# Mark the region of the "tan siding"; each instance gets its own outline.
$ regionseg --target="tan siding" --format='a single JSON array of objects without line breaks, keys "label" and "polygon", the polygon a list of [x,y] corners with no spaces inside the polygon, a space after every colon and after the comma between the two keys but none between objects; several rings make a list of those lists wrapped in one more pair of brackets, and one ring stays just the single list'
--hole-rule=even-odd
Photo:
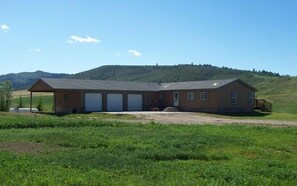
[{"label": "tan siding", "polygon": [[173,107],[173,103],[174,91],[165,91],[167,92],[163,92],[163,102],[165,107]]},{"label": "tan siding", "polygon": [[34,86],[30,88],[30,91],[35,92],[53,92],[52,88],[45,83],[41,80],[39,80]]},{"label": "tan siding", "polygon": [[[248,103],[248,96],[249,92],[254,92],[254,90],[253,90],[248,87],[237,81],[235,81],[219,89],[218,90],[218,95],[219,101],[218,110],[222,112],[246,112],[253,111],[254,107],[254,105]],[[232,91],[237,92],[237,104],[232,104],[231,97]]]},{"label": "tan siding", "polygon": [[[159,102],[159,93],[157,92],[144,92],[143,95],[143,110],[148,111],[153,109],[151,108],[157,107],[159,108],[160,107]],[[148,104],[147,100],[150,98],[151,100],[151,104]]]},{"label": "tan siding", "polygon": [[[186,91],[182,90],[184,91],[172,91],[164,92],[165,101],[164,101],[166,106],[171,107],[173,106],[173,93],[175,92],[179,92],[179,107],[184,111],[211,111],[216,107],[218,103],[217,101],[216,94],[215,90],[192,90]],[[200,93],[202,92],[208,92],[208,100],[202,101],[200,99]],[[193,101],[189,101],[188,98],[188,92],[194,92],[195,99]]]},{"label": "tan siding", "polygon": [[[143,98],[143,110],[150,110],[154,107],[159,107],[159,103],[158,101],[159,97],[159,93],[157,92],[135,92],[129,91],[131,92],[111,91],[80,91],[70,90],[67,90],[63,91],[57,91],[54,93],[55,99],[55,112],[60,113],[71,113],[75,111],[80,113],[85,111],[84,104],[84,99],[85,93],[101,93],[102,95],[102,110],[105,111],[107,110],[107,94],[112,93],[118,93],[123,94],[123,103],[124,111],[127,111],[127,98],[128,94],[142,94]],[[64,100],[64,95],[67,91],[69,96],[69,101]],[[149,106],[146,101],[150,96],[151,100],[151,104]]]},{"label": "tan siding", "polygon": [[[172,91],[168,91],[164,92],[164,105],[168,107],[173,107],[173,96],[174,92],[179,92],[179,107],[184,111],[191,111],[214,112],[250,112],[254,110],[254,105],[248,103],[248,96],[249,92],[255,92],[255,91],[243,84],[238,81],[235,81],[231,83],[218,89],[202,90]],[[237,91],[237,104],[232,104],[231,99],[231,94],[233,91]],[[204,101],[200,99],[200,92],[208,92],[208,100]],[[195,101],[188,101],[188,92],[194,92],[195,97]]]},{"label": "tan siding", "polygon": [[[222,87],[217,89],[201,90],[193,90],[171,91],[150,92],[128,91],[99,91],[101,90],[94,91],[72,90],[54,90],[54,102],[55,112],[59,113],[60,112],[64,113],[81,112],[85,111],[84,105],[84,101],[85,93],[102,93],[102,110],[105,111],[107,110],[107,93],[118,93],[123,94],[123,107],[125,112],[127,109],[127,98],[128,94],[142,94],[143,98],[143,110],[146,111],[151,110],[155,107],[162,109],[166,107],[173,107],[173,98],[174,92],[179,92],[179,107],[184,111],[192,111],[215,112],[246,112],[253,111],[254,104],[248,104],[248,98],[249,92],[254,92],[254,90],[239,81],[235,81]],[[42,81],[40,79],[31,89],[32,92],[44,92],[51,91],[51,87],[50,87]],[[231,94],[233,91],[237,91],[237,104],[231,104]],[[200,100],[200,92],[208,92],[208,100],[204,101]],[[192,102],[188,100],[188,92],[194,92],[195,98]],[[68,91],[69,100],[64,100],[64,93]],[[151,100],[150,104],[146,101],[150,98]]]},{"label": "tan siding", "polygon": [[[57,113],[61,113],[60,112],[64,113],[83,112],[83,98],[82,93],[81,91],[56,91],[55,93],[54,91],[55,101],[55,109]],[[64,100],[64,94],[67,92],[68,92],[68,94],[69,100]]]}]

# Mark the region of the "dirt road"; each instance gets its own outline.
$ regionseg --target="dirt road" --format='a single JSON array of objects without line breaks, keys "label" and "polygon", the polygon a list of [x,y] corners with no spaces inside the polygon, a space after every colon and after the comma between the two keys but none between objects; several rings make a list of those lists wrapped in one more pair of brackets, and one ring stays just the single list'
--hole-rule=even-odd
[{"label": "dirt road", "polygon": [[138,117],[139,120],[144,120],[142,121],[148,122],[152,121],[158,123],[164,123],[168,124],[172,123],[177,124],[229,124],[243,124],[262,125],[283,126],[297,126],[297,121],[284,121],[272,120],[250,119],[226,118],[222,117],[218,117],[214,116],[188,112],[125,112],[125,114],[132,114]]}]

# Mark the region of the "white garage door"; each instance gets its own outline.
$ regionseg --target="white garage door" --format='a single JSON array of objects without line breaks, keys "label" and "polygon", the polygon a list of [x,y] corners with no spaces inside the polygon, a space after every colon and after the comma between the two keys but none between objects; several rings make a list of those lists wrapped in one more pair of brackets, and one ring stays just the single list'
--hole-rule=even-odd
[{"label": "white garage door", "polygon": [[142,111],[142,104],[143,100],[142,99],[142,95],[140,94],[128,94],[128,111]]},{"label": "white garage door", "polygon": [[107,111],[123,111],[123,95],[121,94],[107,94]]},{"label": "white garage door", "polygon": [[101,112],[102,110],[102,94],[98,93],[86,93],[85,96],[85,111],[88,112]]}]

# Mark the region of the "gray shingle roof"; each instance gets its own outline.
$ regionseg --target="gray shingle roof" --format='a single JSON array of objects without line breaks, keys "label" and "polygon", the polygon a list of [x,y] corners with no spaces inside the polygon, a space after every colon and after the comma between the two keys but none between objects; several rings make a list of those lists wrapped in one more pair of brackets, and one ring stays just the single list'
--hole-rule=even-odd
[{"label": "gray shingle roof", "polygon": [[[56,79],[44,78],[39,80],[45,82],[49,86],[50,86],[52,90],[104,90],[127,91],[155,91],[178,90],[183,90],[206,89],[214,89],[219,88],[228,84],[234,81],[239,81],[252,89],[256,90],[255,88],[248,84],[238,79],[216,80],[198,81],[180,82],[168,83],[164,83],[160,84],[156,83],[134,82],[130,81],[116,81],[94,80],[90,80],[68,79]],[[35,84],[28,91],[34,91]]]},{"label": "gray shingle roof", "polygon": [[57,79],[43,78],[42,81],[49,85],[52,89],[68,90],[109,90],[130,91],[157,91],[160,89],[160,85],[156,83],[130,82],[128,81],[116,81],[94,80],[90,80],[68,79]]},{"label": "gray shingle roof", "polygon": [[236,81],[236,79],[228,79],[226,80],[216,80],[198,81],[181,82],[169,83],[163,83],[162,86],[162,90],[182,90],[201,89],[215,89],[221,87],[234,81]]}]

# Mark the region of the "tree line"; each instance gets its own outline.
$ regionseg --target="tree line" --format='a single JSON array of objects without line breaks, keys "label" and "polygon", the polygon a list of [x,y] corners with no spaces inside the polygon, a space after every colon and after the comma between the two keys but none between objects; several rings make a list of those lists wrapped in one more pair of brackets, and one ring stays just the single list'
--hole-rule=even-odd
[{"label": "tree line", "polygon": [[5,80],[7,81],[2,81],[0,84],[0,111],[9,111],[12,101],[12,85],[11,81]]},{"label": "tree line", "polygon": [[[12,85],[11,81],[7,80],[0,82],[0,111],[4,111],[5,112],[9,111],[12,105],[12,98],[13,100],[12,91]],[[40,96],[38,103],[37,102],[36,108],[40,111],[44,110],[43,109],[43,105],[41,97]],[[20,94],[19,101],[19,102],[16,108],[22,108],[24,107],[23,100],[22,96]]]}]

